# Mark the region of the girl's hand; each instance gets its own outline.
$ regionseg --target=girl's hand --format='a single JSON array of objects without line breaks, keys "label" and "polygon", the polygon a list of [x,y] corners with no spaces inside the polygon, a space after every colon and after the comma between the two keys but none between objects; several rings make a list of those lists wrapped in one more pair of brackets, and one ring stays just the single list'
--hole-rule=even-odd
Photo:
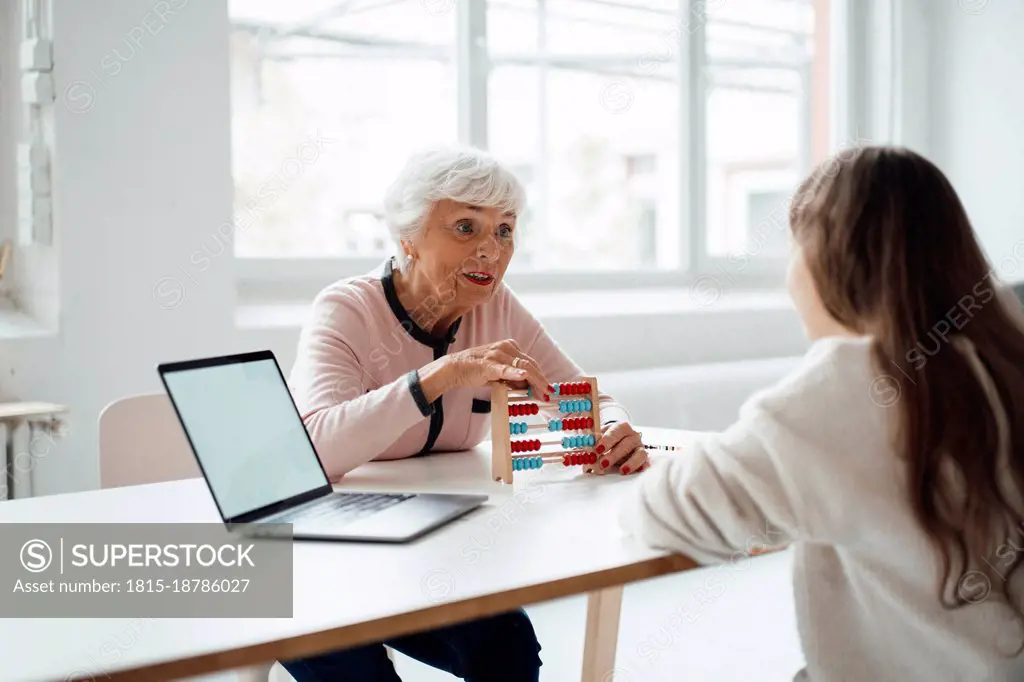
[{"label": "girl's hand", "polygon": [[492,382],[501,381],[517,389],[532,388],[532,394],[539,400],[550,400],[550,393],[554,390],[547,381],[536,362],[532,358],[521,351],[516,341],[509,339],[499,342],[470,348],[444,357],[440,360],[445,363],[445,370],[448,376],[448,388],[481,388]]},{"label": "girl's hand", "polygon": [[625,422],[619,422],[606,426],[596,448],[599,458],[597,467],[605,471],[613,470],[617,465],[621,474],[626,475],[644,470],[649,466],[648,453],[643,447],[640,433],[636,432],[631,425]]}]

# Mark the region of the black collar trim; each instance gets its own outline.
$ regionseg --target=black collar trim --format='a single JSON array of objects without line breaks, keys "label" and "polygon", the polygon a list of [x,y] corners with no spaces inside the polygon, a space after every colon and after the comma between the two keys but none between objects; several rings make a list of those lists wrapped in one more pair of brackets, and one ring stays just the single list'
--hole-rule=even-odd
[{"label": "black collar trim", "polygon": [[395,288],[394,281],[393,259],[387,260],[381,280],[385,296],[392,312],[401,325],[412,338],[419,342],[432,348],[445,348],[455,340],[455,335],[461,323],[462,318],[457,319],[450,327],[446,336],[442,337],[435,336],[419,326],[404,308],[400,302]]}]

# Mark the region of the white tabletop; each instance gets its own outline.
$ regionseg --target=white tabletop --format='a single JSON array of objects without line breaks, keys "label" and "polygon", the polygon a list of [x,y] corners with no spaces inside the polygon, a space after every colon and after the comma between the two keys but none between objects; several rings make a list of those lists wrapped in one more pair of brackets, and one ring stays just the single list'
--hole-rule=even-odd
[{"label": "white tabletop", "polygon": [[[0,619],[0,653],[4,680],[47,680],[106,675],[111,679],[161,679],[234,668],[270,660],[306,655],[495,613],[519,606],[581,593],[687,569],[694,564],[687,558],[649,550],[623,538],[614,521],[614,509],[637,477],[581,475],[555,467],[517,473],[514,487],[489,481],[489,456],[484,449],[459,453],[437,454],[417,459],[364,465],[347,477],[344,489],[490,493],[488,505],[411,544],[295,543],[294,548],[294,617],[269,619]],[[192,480],[44,497],[0,503],[0,522],[215,522],[220,520],[204,481]],[[660,431],[661,438],[685,443],[685,433]]]}]

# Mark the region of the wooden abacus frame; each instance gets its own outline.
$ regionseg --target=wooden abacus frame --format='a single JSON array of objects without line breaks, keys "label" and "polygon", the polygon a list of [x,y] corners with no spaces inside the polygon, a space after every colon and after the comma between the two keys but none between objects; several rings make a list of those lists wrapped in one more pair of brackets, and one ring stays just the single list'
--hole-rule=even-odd
[{"label": "wooden abacus frame", "polygon": [[[539,458],[544,465],[558,462],[564,466],[583,466],[586,473],[601,472],[600,467],[596,467],[597,455],[593,448],[584,447],[563,449],[560,440],[557,444],[560,450],[520,455],[513,455],[512,444],[510,405],[537,405],[537,412],[532,414],[544,414],[545,422],[541,424],[528,424],[527,432],[542,431],[546,434],[562,437],[565,430],[580,434],[591,434],[595,442],[600,437],[601,429],[597,381],[595,377],[580,377],[579,379],[554,385],[556,392],[549,401],[533,397],[528,390],[517,390],[500,383],[492,384],[491,408],[492,476],[496,481],[512,484],[515,470],[512,460]],[[569,419],[579,418],[590,421],[591,426],[583,428],[551,430],[549,424],[552,419],[563,419],[562,414]],[[585,399],[590,401],[590,410],[561,413],[558,408],[564,400]],[[582,385],[586,390],[578,393],[572,391],[573,387]],[[559,417],[549,417],[546,412],[559,413]],[[540,440],[540,446],[556,444]]]}]

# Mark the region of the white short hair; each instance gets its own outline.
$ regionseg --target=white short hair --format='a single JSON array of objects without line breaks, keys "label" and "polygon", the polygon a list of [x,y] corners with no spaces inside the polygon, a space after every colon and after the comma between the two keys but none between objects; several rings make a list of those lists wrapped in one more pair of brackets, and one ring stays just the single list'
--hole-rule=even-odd
[{"label": "white short hair", "polygon": [[484,150],[463,146],[450,146],[425,149],[412,155],[386,192],[383,205],[386,224],[396,247],[396,262],[403,273],[408,268],[408,260],[400,241],[411,236],[423,228],[426,216],[433,204],[442,199],[521,214],[526,202],[525,189],[513,172]]}]

